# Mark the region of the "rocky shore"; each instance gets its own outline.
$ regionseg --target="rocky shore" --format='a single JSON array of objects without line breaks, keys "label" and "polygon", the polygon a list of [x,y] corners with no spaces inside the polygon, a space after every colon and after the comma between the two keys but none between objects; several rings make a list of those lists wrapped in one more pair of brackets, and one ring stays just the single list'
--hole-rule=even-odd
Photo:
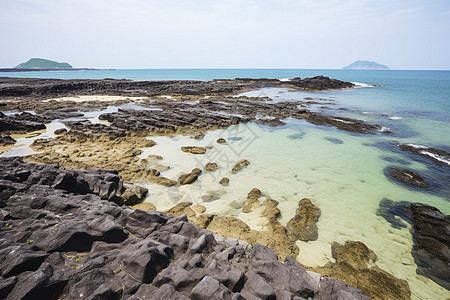
[{"label": "rocky shore", "polygon": [[[222,165],[212,161],[193,169],[185,170],[175,178],[166,178],[162,174],[171,167],[162,163],[163,157],[158,155],[141,156],[144,149],[155,146],[154,136],[183,134],[201,141],[207,131],[250,122],[269,127],[284,126],[287,119],[291,118],[356,134],[390,134],[382,126],[311,109],[316,105],[334,106],[333,100],[312,98],[301,101],[273,101],[269,98],[236,96],[240,92],[269,87],[285,87],[289,89],[315,91],[352,88],[353,84],[320,76],[312,78],[294,78],[289,81],[238,78],[234,80],[187,81],[73,80],[0,78],[0,111],[19,111],[14,115],[0,112],[0,153],[12,148],[15,142],[11,135],[32,133],[59,119],[65,127],[55,131],[56,138],[35,140],[31,148],[38,153],[22,158],[0,158],[0,299],[32,299],[40,296],[49,299],[238,299],[370,299],[410,299],[411,293],[407,282],[397,278],[377,266],[375,253],[361,242],[351,241],[331,246],[334,261],[321,268],[306,268],[295,260],[300,250],[296,241],[315,241],[318,236],[317,223],[321,215],[321,209],[306,197],[300,201],[294,216],[285,226],[280,222],[280,211],[276,200],[264,196],[260,189],[250,187],[246,202],[235,207],[245,214],[257,213],[265,230],[254,230],[240,219],[209,214],[204,206],[190,202],[182,202],[163,212],[156,212],[157,207],[148,202],[138,203],[148,192],[132,182],[153,182],[165,187],[178,187],[193,183],[206,173],[215,172]],[[419,235],[412,253],[423,274],[447,288],[448,241],[438,238],[448,227],[448,216],[413,205],[407,212],[391,203],[382,200],[381,215],[396,228],[406,226],[394,214],[403,213]],[[430,184],[417,173],[407,169],[391,168],[385,173],[404,183],[426,188]],[[219,139],[213,145],[202,147],[187,144],[176,150],[198,157],[227,144],[228,137]],[[241,159],[231,164],[228,177],[216,178],[225,188],[236,174],[252,167],[251,160]],[[105,109],[110,105],[118,107],[117,111],[100,114],[98,118],[102,124],[76,119],[85,113]],[[401,149],[433,159],[437,163],[449,153],[429,148],[425,154],[400,144]],[[55,98],[81,95],[118,95],[116,100],[96,101]],[[437,254],[423,242],[431,238],[440,248]],[[215,200],[216,194],[203,195],[202,199]],[[439,233],[428,230],[429,226],[439,226]],[[340,140],[330,139],[331,143],[340,144]],[[8,255],[16,248],[18,255]]]},{"label": "rocky shore", "polygon": [[251,245],[246,242],[221,236],[187,222],[186,216],[172,217],[153,211],[134,210],[126,206],[119,206],[112,201],[121,203],[134,197],[141,198],[144,191],[132,185],[126,186],[115,172],[107,170],[75,171],[54,166],[25,163],[19,158],[0,158],[0,298],[6,299],[222,299],[370,299],[359,291],[340,281],[308,271],[291,256],[280,262],[275,252],[260,244]]}]

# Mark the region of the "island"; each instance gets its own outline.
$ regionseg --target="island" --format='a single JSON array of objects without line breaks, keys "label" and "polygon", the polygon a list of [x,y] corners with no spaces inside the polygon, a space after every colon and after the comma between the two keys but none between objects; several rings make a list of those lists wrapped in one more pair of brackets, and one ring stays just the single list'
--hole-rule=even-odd
[{"label": "island", "polygon": [[18,69],[73,69],[73,68],[70,64],[63,62],[62,63],[46,59],[38,58],[32,58],[27,61],[28,62],[22,63],[13,68]]},{"label": "island", "polygon": [[365,70],[390,70],[390,68],[388,66],[374,62],[370,61],[366,61],[358,60],[347,66],[342,68],[343,69]]}]

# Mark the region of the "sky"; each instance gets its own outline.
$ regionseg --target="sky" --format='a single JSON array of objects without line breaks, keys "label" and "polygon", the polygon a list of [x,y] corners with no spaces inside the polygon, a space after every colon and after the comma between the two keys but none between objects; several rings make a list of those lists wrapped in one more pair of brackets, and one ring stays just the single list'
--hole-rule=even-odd
[{"label": "sky", "polygon": [[450,0],[375,0],[183,0],[0,0],[0,67],[12,67],[33,57],[45,58],[69,63],[75,67],[110,68],[283,68],[334,69],[341,68],[357,60],[368,60],[387,65],[392,69],[450,70]]}]

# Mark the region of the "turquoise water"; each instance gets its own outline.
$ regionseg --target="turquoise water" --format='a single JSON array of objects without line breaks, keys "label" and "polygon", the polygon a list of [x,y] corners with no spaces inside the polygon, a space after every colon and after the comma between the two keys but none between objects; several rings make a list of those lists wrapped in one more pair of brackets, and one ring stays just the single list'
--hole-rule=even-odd
[{"label": "turquoise water", "polygon": [[[312,108],[330,114],[357,118],[389,128],[394,134],[361,135],[326,127],[312,125],[300,120],[285,120],[286,126],[271,128],[250,123],[210,132],[200,142],[184,136],[152,137],[158,145],[144,150],[143,158],[150,154],[161,155],[165,158],[157,163],[171,167],[161,175],[174,179],[196,167],[201,167],[209,161],[216,161],[220,167],[215,173],[205,173],[192,185],[168,188],[149,183],[140,183],[149,187],[150,193],[147,201],[154,203],[159,210],[165,210],[180,201],[190,201],[204,205],[209,213],[239,217],[255,229],[263,229],[265,224],[258,211],[245,215],[240,209],[246,199],[247,193],[254,187],[261,189],[264,195],[278,200],[282,223],[286,224],[294,214],[299,200],[307,196],[322,209],[322,214],[318,223],[319,239],[313,242],[297,242],[300,249],[298,261],[311,266],[321,266],[332,260],[330,244],[335,241],[358,240],[368,245],[378,256],[377,264],[390,273],[409,282],[413,299],[446,299],[449,292],[427,278],[416,275],[416,266],[410,252],[413,244],[410,226],[397,230],[375,212],[383,197],[396,201],[422,202],[435,206],[445,214],[450,214],[450,167],[437,165],[427,158],[401,151],[396,145],[400,143],[423,145],[450,151],[450,71],[379,71],[333,70],[108,70],[100,71],[3,73],[4,76],[72,78],[125,78],[139,80],[193,79],[198,80],[210,80],[214,78],[261,77],[274,78],[307,77],[322,75],[349,81],[382,86],[372,87],[363,85],[349,90],[318,92],[291,91],[287,89],[271,88],[243,93],[250,96],[268,96],[275,101],[302,100],[306,97],[329,99],[322,102],[335,103],[330,108],[344,108],[348,110],[323,109],[318,104]],[[398,183],[384,173],[389,165],[416,170],[432,183],[432,188],[421,189]],[[179,147],[187,145],[212,146],[205,156],[194,156],[181,151]],[[231,174],[230,169],[237,160],[247,158],[252,164],[238,174]],[[223,176],[230,177],[230,187],[223,187],[217,183]],[[218,137],[224,137],[229,141],[221,146],[215,142]],[[203,196],[214,195],[213,200]]]}]

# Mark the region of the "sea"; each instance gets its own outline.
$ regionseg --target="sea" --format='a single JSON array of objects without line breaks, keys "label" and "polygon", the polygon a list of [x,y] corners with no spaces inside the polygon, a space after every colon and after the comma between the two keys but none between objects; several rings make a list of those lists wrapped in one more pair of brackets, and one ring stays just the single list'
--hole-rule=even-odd
[{"label": "sea", "polygon": [[[137,183],[149,188],[148,201],[154,203],[158,210],[165,210],[181,201],[190,201],[204,205],[209,213],[240,218],[254,229],[264,229],[266,225],[259,216],[260,212],[242,213],[241,208],[251,188],[259,188],[265,197],[277,200],[281,215],[281,223],[285,224],[293,217],[301,199],[308,198],[322,210],[318,224],[319,234],[317,241],[297,242],[301,252],[297,258],[303,264],[314,267],[334,261],[331,252],[331,244],[354,240],[363,242],[377,254],[377,265],[397,277],[409,281],[413,299],[448,299],[450,292],[431,280],[416,273],[417,267],[411,254],[413,239],[410,224],[398,219],[402,226],[393,227],[378,211],[380,204],[390,200],[396,203],[404,201],[425,203],[435,207],[445,214],[450,214],[450,157],[439,157],[442,163],[437,164],[428,158],[400,150],[398,144],[407,144],[437,148],[450,152],[450,71],[266,69],[141,69],[136,70],[102,70],[0,73],[0,76],[11,77],[76,79],[100,79],[107,78],[141,80],[202,80],[244,78],[277,78],[285,80],[295,77],[325,76],[355,83],[355,88],[346,90],[315,92],[298,91],[286,88],[268,88],[245,92],[240,95],[268,97],[274,102],[285,101],[316,101],[311,109],[322,113],[359,119],[383,126],[379,133],[369,135],[352,133],[329,127],[312,125],[302,120],[290,119],[283,120],[287,125],[274,128],[253,123],[243,124],[208,132],[203,140],[195,140],[187,136],[151,136],[158,143],[154,147],[143,149],[142,158],[155,154],[164,156],[161,163],[171,167],[161,175],[174,179],[196,167],[202,168],[209,161],[218,163],[219,170],[205,173],[192,185],[168,188],[145,182]],[[415,171],[431,183],[431,188],[420,188],[401,183],[391,177],[387,171],[391,166]],[[181,152],[179,147],[187,145],[212,146],[206,155],[200,157]],[[238,159],[248,159],[251,164],[239,173],[231,174],[230,169]],[[52,138],[51,134],[59,125],[52,123],[44,136]],[[98,122],[100,112],[85,115],[93,122]],[[224,176],[231,180],[227,188],[217,182]],[[215,141],[220,137],[225,138],[228,143],[219,146]],[[109,107],[106,111],[116,111],[118,107]]]}]

